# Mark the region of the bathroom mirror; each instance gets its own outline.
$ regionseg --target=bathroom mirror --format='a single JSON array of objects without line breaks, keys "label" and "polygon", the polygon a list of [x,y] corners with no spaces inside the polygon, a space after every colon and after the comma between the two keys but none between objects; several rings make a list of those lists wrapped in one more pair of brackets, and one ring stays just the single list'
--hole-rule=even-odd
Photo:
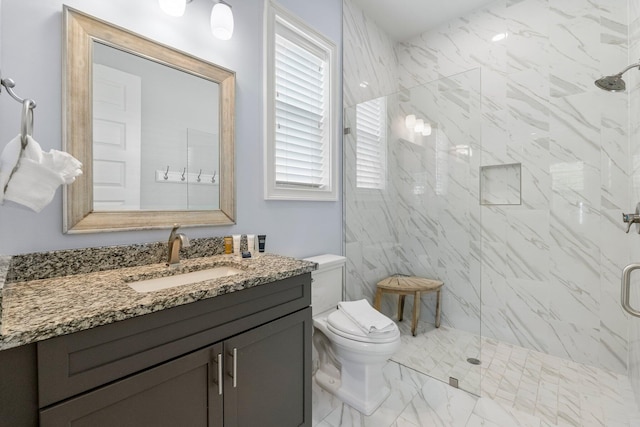
[{"label": "bathroom mirror", "polygon": [[185,226],[231,224],[235,222],[234,144],[235,76],[233,72],[145,38],[65,6],[64,11],[66,38],[64,65],[64,107],[63,148],[83,163],[83,175],[64,189],[64,233],[78,233],[138,229],[165,228],[177,222]]}]

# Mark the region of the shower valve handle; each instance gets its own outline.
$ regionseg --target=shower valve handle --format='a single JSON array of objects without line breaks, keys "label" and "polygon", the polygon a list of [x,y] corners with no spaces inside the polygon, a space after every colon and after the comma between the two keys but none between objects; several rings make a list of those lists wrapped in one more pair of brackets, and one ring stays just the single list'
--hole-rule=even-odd
[{"label": "shower valve handle", "polygon": [[628,224],[627,228],[626,233],[629,233],[632,224],[636,223],[636,229],[639,235],[640,233],[640,203],[637,203],[635,213],[631,213],[627,214],[624,213],[622,214],[623,222]]}]

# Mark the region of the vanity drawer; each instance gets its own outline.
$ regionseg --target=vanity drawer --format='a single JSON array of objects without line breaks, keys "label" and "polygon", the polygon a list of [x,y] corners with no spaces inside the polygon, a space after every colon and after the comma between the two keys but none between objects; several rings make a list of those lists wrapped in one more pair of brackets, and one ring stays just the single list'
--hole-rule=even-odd
[{"label": "vanity drawer", "polygon": [[58,337],[37,343],[38,363],[39,407],[43,408],[54,403],[151,367],[192,351],[209,345],[309,306],[311,302],[310,294],[311,274],[306,274],[142,316],[121,321],[65,336]]}]

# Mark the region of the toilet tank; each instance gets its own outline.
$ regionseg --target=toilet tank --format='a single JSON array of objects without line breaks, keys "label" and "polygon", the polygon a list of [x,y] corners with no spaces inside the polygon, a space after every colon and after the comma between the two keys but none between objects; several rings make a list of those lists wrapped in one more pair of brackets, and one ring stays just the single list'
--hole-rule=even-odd
[{"label": "toilet tank", "polygon": [[344,279],[345,276],[344,271],[346,262],[346,258],[342,256],[329,254],[325,254],[304,259],[318,264],[318,269],[312,272],[312,315],[315,316],[329,310],[334,310],[343,297]]}]

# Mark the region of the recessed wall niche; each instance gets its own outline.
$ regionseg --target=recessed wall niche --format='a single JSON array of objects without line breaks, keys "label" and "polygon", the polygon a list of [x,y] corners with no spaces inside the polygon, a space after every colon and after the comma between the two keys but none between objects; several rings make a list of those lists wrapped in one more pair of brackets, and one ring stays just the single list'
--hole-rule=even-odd
[{"label": "recessed wall niche", "polygon": [[496,165],[480,166],[480,205],[521,205],[521,163],[515,163],[513,164]]}]

